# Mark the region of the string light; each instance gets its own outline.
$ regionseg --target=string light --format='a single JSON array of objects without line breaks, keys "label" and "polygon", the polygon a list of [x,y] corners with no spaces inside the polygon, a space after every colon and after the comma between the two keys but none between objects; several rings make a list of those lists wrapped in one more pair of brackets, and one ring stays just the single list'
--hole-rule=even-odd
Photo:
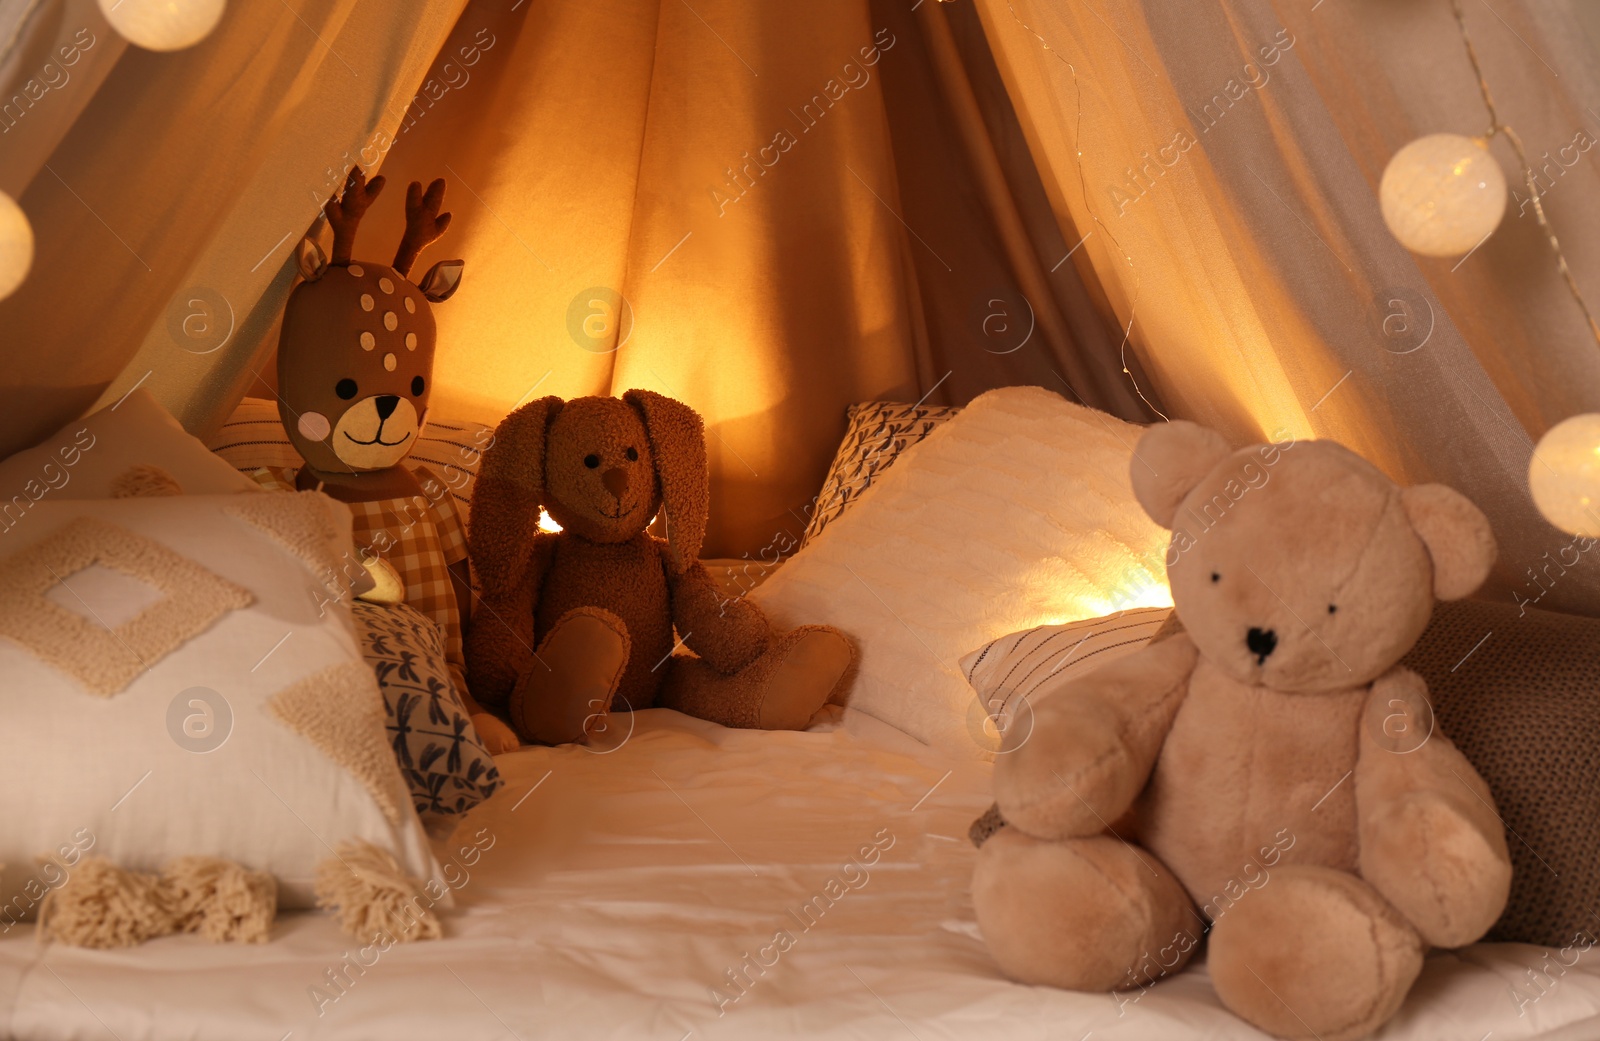
[{"label": "string light", "polygon": [[1388,228],[1399,242],[1414,253],[1435,257],[1452,257],[1469,253],[1496,229],[1505,211],[1507,194],[1505,178],[1499,165],[1488,152],[1486,139],[1450,134],[1435,134],[1416,139],[1396,153],[1383,173],[1379,193],[1382,214]]},{"label": "string light", "polygon": [[214,29],[224,13],[226,0],[98,0],[99,8],[106,19],[118,33],[135,45],[153,51],[172,51],[187,48],[201,41]]},{"label": "string light", "polygon": [[[1164,421],[1169,419],[1144,394],[1127,363],[1127,348],[1129,343],[1142,281],[1131,257],[1090,205],[1083,163],[1079,161],[1077,168],[1084,210],[1121,255],[1134,279],[1134,287],[1130,295],[1128,316],[1119,350],[1121,368],[1141,402]],[[1082,98],[1075,66],[1049,45],[1044,37],[1021,19],[1011,2],[1007,0],[1007,7],[1014,21],[1038,42],[1044,51],[1052,55],[1070,71],[1074,90],[1075,113],[1073,131],[1073,148],[1080,161],[1084,153],[1077,147],[1081,138]]]},{"label": "string light", "polygon": [[1536,506],[1547,520],[1556,527],[1571,534],[1589,537],[1600,536],[1600,414],[1585,414],[1572,417],[1552,427],[1539,442],[1529,466],[1529,487]]},{"label": "string light", "polygon": [[34,238],[30,223],[20,206],[7,194],[0,192],[0,299],[4,299],[17,289],[27,276],[34,255]]},{"label": "string light", "polygon": [[1558,238],[1545,213],[1535,175],[1520,137],[1511,126],[1501,121],[1475,48],[1468,31],[1460,0],[1451,0],[1453,14],[1489,117],[1489,126],[1485,136],[1489,140],[1498,135],[1504,135],[1520,163],[1524,182],[1529,192],[1529,201],[1537,222],[1544,233],[1557,261],[1557,267],[1570,293],[1583,315],[1596,342],[1600,346],[1600,328],[1573,278]]}]

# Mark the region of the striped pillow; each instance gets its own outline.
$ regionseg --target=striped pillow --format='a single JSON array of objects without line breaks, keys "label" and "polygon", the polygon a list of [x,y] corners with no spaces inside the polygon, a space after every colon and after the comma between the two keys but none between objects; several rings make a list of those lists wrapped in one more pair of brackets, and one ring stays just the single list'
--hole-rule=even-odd
[{"label": "striped pillow", "polygon": [[802,547],[811,541],[830,523],[844,512],[877,477],[889,468],[903,451],[927,437],[931,432],[961,411],[961,406],[940,406],[884,402],[865,402],[848,406],[847,429],[823,483],[801,541]]},{"label": "striped pillow", "polygon": [[981,712],[987,712],[978,722],[1004,735],[1007,726],[1026,713],[1022,703],[1050,694],[1064,683],[1140,649],[1161,631],[1173,613],[1171,607],[1146,607],[1120,611],[1107,616],[1058,625],[1043,626],[1003,636],[964,656],[960,662],[962,671],[977,694]]},{"label": "striped pillow", "polygon": [[[425,465],[441,478],[450,490],[460,515],[467,520],[471,496],[484,450],[492,443],[495,424],[462,419],[441,419],[430,416],[407,459],[407,466]],[[246,397],[206,446],[230,465],[247,475],[262,467],[298,468],[303,462],[284,430],[275,401]]]}]

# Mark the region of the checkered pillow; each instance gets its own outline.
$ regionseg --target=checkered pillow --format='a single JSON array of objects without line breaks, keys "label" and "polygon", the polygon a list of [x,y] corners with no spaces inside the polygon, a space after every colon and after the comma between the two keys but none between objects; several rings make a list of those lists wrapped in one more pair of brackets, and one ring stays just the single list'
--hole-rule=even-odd
[{"label": "checkered pillow", "polygon": [[866,402],[850,406],[847,412],[847,431],[837,451],[812,511],[801,545],[809,543],[830,523],[844,512],[876,478],[890,467],[901,453],[921,440],[960,411],[960,406],[933,406],[886,402]]}]

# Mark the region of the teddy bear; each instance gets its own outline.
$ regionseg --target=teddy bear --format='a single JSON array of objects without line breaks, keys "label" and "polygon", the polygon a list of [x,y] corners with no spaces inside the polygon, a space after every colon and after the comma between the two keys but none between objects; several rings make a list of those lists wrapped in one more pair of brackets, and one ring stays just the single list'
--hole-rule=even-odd
[{"label": "teddy bear", "polygon": [[[473,497],[469,551],[481,588],[481,608],[466,647],[470,682],[484,704],[503,713],[522,740],[543,745],[583,741],[603,729],[608,712],[660,705],[730,727],[800,730],[824,706],[853,663],[853,647],[838,630],[814,624],[777,634],[751,601],[724,596],[698,559],[709,512],[709,482],[702,420],[689,406],[654,392],[632,389],[620,397],[541,398],[519,408],[501,423],[484,455]],[[540,530],[541,506],[561,530]],[[660,510],[666,538],[647,531]]]},{"label": "teddy bear", "polygon": [[517,746],[516,738],[497,718],[481,711],[467,689],[463,637],[472,607],[465,532],[446,484],[425,467],[405,465],[427,416],[437,335],[432,306],[450,298],[459,286],[464,263],[459,260],[439,261],[415,284],[408,275],[423,249],[443,235],[452,217],[442,210],[446,182],[411,183],[405,201],[406,227],[392,264],[352,259],[358,225],[385,185],[381,175],[368,181],[359,167],[351,169],[342,193],[327,201],[323,212],[334,233],[331,260],[312,235],[303,240],[295,254],[301,279],[286,304],[277,352],[278,404],[285,431],[306,465],[294,469],[257,471],[257,482],[274,489],[320,491],[351,506],[361,567],[355,567],[363,599],[408,603],[439,626],[454,687],[491,754]]},{"label": "teddy bear", "polygon": [[1173,533],[1165,561],[1179,625],[1175,634],[1046,693],[1005,735],[995,759],[994,786],[1002,826],[982,842],[971,887],[975,913],[988,948],[1003,971],[1021,982],[1088,991],[1127,991],[1179,970],[1204,941],[1209,975],[1225,1007],[1277,1037],[1345,1041],[1370,1034],[1395,1014],[1420,971],[1427,947],[1462,947],[1484,935],[1506,905],[1512,872],[1503,827],[1485,781],[1433,723],[1424,682],[1398,663],[1424,630],[1435,601],[1466,597],[1487,577],[1497,550],[1486,518],[1465,496],[1437,483],[1402,489],[1353,452],[1326,440],[1231,449],[1219,433],[1176,420],[1143,434],[1130,471],[1135,495],[1150,517]]}]

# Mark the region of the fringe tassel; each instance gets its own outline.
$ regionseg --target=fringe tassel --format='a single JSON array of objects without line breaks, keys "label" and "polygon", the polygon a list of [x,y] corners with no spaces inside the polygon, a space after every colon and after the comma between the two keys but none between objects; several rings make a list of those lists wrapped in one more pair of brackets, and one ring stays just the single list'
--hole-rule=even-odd
[{"label": "fringe tassel", "polygon": [[265,942],[276,913],[276,882],[269,874],[255,872],[219,858],[200,856],[182,857],[168,863],[161,875],[128,872],[102,857],[85,857],[62,887],[45,894],[37,924],[38,933],[69,945],[101,949],[132,946],[153,938],[179,932],[197,932],[211,941]]},{"label": "fringe tassel", "polygon": [[349,935],[365,941],[385,934],[400,942],[441,938],[442,926],[429,901],[422,894],[422,884],[406,876],[392,855],[368,842],[354,840],[341,843],[334,856],[318,864],[315,884],[318,906],[325,909],[337,908],[340,926]]},{"label": "fringe tassel", "polygon": [[163,880],[169,893],[178,930],[199,934],[212,942],[262,943],[268,939],[276,910],[277,881],[268,873],[252,871],[220,858],[196,855],[178,858],[166,864]]}]

